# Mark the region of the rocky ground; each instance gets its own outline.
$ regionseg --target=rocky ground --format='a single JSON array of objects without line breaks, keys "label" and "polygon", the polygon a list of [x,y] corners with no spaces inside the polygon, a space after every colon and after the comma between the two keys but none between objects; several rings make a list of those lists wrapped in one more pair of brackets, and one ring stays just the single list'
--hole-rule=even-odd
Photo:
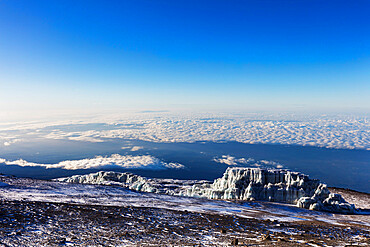
[{"label": "rocky ground", "polygon": [[62,203],[8,201],[2,201],[0,208],[0,232],[1,246],[58,246],[62,245],[79,246],[198,246],[228,246],[232,245],[247,246],[335,246],[339,245],[343,246],[353,244],[367,246],[370,242],[370,236],[368,231],[354,226],[335,226],[327,223],[297,222],[284,222],[255,219],[249,219],[232,215],[223,215],[177,211],[165,209],[138,207],[127,207],[67,204]]},{"label": "rocky ground", "polygon": [[[0,246],[230,246],[234,245],[247,246],[370,246],[370,227],[368,215],[335,215],[310,211],[277,204],[257,202],[248,204],[174,197],[132,192],[107,186],[73,185],[28,179],[18,179],[4,177],[0,180],[10,185],[0,188]],[[349,193],[353,199],[357,197],[366,198],[364,193]]]}]

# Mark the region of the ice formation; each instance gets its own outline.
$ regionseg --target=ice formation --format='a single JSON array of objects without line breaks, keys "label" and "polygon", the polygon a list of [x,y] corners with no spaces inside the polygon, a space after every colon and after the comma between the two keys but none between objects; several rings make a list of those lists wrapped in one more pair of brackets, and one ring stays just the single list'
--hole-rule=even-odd
[{"label": "ice formation", "polygon": [[147,178],[127,172],[121,173],[122,172],[104,171],[99,171],[101,172],[86,174],[88,175],[76,175],[69,177],[55,179],[58,181],[72,183],[92,184],[111,185],[117,185],[133,190],[143,192],[149,192],[162,194],[175,195],[184,195],[184,191],[190,191],[193,186],[201,186],[209,183],[209,181],[203,180],[185,180],[167,179]]},{"label": "ice formation", "polygon": [[258,200],[280,202],[295,204],[299,207],[314,210],[318,210],[345,213],[355,213],[355,207],[347,202],[338,194],[330,193],[326,185],[321,183],[316,179],[311,179],[306,175],[297,172],[293,172],[285,170],[252,168],[234,168],[227,169],[222,178],[217,179],[207,187],[201,187],[194,185],[190,193],[211,199],[226,199],[249,200]]},{"label": "ice formation", "polygon": [[321,183],[316,179],[311,179],[306,175],[296,172],[286,171],[288,170],[232,167],[226,170],[223,177],[216,179],[213,183],[208,181],[161,179],[150,179],[129,173],[109,172],[102,172],[84,175],[76,175],[71,177],[57,179],[64,182],[115,185],[119,185],[137,191],[159,193],[182,196],[197,197],[202,197],[210,199],[237,200],[246,200],[244,201],[257,200],[290,203],[302,208],[313,210],[326,211],[340,213],[355,213],[356,210],[354,205],[348,203],[338,194],[330,193],[326,185]]}]

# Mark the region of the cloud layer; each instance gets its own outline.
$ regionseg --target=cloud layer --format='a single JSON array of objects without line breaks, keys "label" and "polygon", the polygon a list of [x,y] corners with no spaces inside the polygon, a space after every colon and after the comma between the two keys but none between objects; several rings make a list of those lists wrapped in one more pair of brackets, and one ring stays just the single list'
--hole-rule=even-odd
[{"label": "cloud layer", "polygon": [[175,169],[180,169],[185,167],[181,164],[175,163],[167,163],[160,160],[159,159],[149,155],[137,156],[133,156],[129,155],[123,156],[118,154],[114,154],[109,157],[98,156],[94,158],[89,159],[75,160],[68,160],[60,162],[56,164],[46,164],[34,163],[26,161],[22,159],[17,160],[13,161],[9,161],[5,159],[0,159],[0,163],[3,163],[7,165],[16,165],[24,167],[44,167],[48,169],[51,168],[60,168],[69,170],[86,169],[95,169],[100,168],[119,167],[129,169],[147,169],[152,170]]},{"label": "cloud layer", "polygon": [[[335,115],[336,116],[318,115],[240,114],[187,114],[153,113],[121,117],[117,116],[108,118],[95,119],[96,123],[105,124],[104,128],[95,128],[87,129],[82,127],[90,125],[87,123],[71,124],[64,128],[50,123],[48,128],[43,125],[39,130],[36,125],[15,125],[0,132],[0,141],[7,145],[11,144],[12,140],[25,138],[25,136],[54,139],[65,139],[77,141],[100,142],[107,141],[107,138],[131,139],[158,142],[164,142],[227,141],[235,141],[243,143],[285,144],[306,146],[306,145],[330,148],[361,149],[370,150],[370,123],[367,116]],[[80,129],[70,127],[79,125]]]},{"label": "cloud layer", "polygon": [[[184,142],[207,141],[235,141],[243,143],[285,144],[319,146],[319,147],[352,149],[357,148],[370,150],[370,127],[369,123],[366,119],[351,117],[336,118],[322,117],[314,117],[296,120],[269,120],[230,116],[231,117],[216,116],[209,118],[201,118],[194,116],[183,117],[177,116],[168,116],[163,118],[143,119],[136,119],[129,122],[130,124],[134,124],[137,128],[118,128],[110,130],[94,131],[90,131],[75,133],[59,132],[60,138],[65,138],[72,139],[68,136],[78,136],[79,139],[89,141],[104,138],[113,138],[132,139],[159,142]],[[51,133],[45,137],[53,138],[57,133]]]}]

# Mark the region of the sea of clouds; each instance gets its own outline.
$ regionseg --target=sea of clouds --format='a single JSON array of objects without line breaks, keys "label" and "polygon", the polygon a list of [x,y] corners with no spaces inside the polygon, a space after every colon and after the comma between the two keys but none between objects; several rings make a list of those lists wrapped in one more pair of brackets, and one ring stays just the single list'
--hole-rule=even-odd
[{"label": "sea of clouds", "polygon": [[78,160],[67,160],[60,162],[56,164],[45,164],[29,162],[25,160],[21,159],[13,161],[6,160],[0,158],[0,163],[8,165],[15,165],[25,167],[44,167],[48,169],[51,168],[58,168],[70,170],[85,169],[110,168],[118,167],[128,169],[145,169],[152,170],[175,169],[180,169],[185,167],[181,164],[175,163],[168,163],[164,162],[157,158],[149,155],[145,155],[137,156],[127,155],[123,156],[118,154],[114,154],[110,156],[97,156],[93,158],[90,158]]},{"label": "sea of clouds", "polygon": [[65,139],[77,141],[102,142],[110,138],[131,139],[155,142],[181,142],[212,141],[216,142],[225,141],[234,141],[243,143],[284,144],[306,146],[306,145],[330,148],[359,149],[365,149],[370,150],[370,123],[367,116],[336,115],[331,116],[325,115],[303,115],[255,114],[191,114],[157,113],[144,114],[140,113],[128,116],[108,116],[87,121],[64,122],[64,124],[87,124],[92,122],[99,123],[106,123],[109,128],[99,130],[93,129],[79,131],[60,128],[57,123],[22,123],[0,126],[0,143],[8,146],[21,140],[26,136],[53,139]]}]

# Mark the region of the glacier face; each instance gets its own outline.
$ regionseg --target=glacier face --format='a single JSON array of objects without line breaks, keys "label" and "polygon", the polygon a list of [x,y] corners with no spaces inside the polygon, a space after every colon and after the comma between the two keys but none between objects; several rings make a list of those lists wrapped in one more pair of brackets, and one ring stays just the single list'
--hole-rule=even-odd
[{"label": "glacier face", "polygon": [[215,180],[209,189],[204,190],[205,197],[212,199],[226,199],[249,200],[263,200],[280,202],[295,203],[300,198],[307,195],[313,195],[312,191],[319,185],[319,181],[310,179],[305,175],[299,173],[282,170],[253,168],[235,168],[228,168],[222,177]]},{"label": "glacier face", "polygon": [[195,195],[212,199],[226,199],[249,200],[256,200],[280,202],[295,204],[299,207],[314,210],[318,210],[342,213],[355,213],[355,206],[348,203],[338,194],[330,193],[326,185],[321,183],[316,179],[311,179],[306,175],[297,172],[293,172],[285,170],[253,168],[243,168],[233,167],[226,170],[223,176],[204,188],[198,185],[193,185],[188,195]]},{"label": "glacier face", "polygon": [[152,179],[139,176],[131,173],[107,172],[102,171],[95,173],[84,175],[77,175],[70,177],[56,179],[59,181],[73,183],[82,183],[112,185],[118,185],[136,191],[158,193],[181,196],[200,197],[211,199],[236,200],[242,200],[246,201],[257,200],[279,202],[294,204],[299,207],[307,209],[342,213],[354,213],[356,210],[354,205],[348,203],[338,194],[330,193],[326,185],[321,183],[316,179],[311,179],[306,175],[297,172],[293,172],[285,170],[253,168],[229,167],[221,178],[216,179],[213,183],[208,181],[196,180]]}]

